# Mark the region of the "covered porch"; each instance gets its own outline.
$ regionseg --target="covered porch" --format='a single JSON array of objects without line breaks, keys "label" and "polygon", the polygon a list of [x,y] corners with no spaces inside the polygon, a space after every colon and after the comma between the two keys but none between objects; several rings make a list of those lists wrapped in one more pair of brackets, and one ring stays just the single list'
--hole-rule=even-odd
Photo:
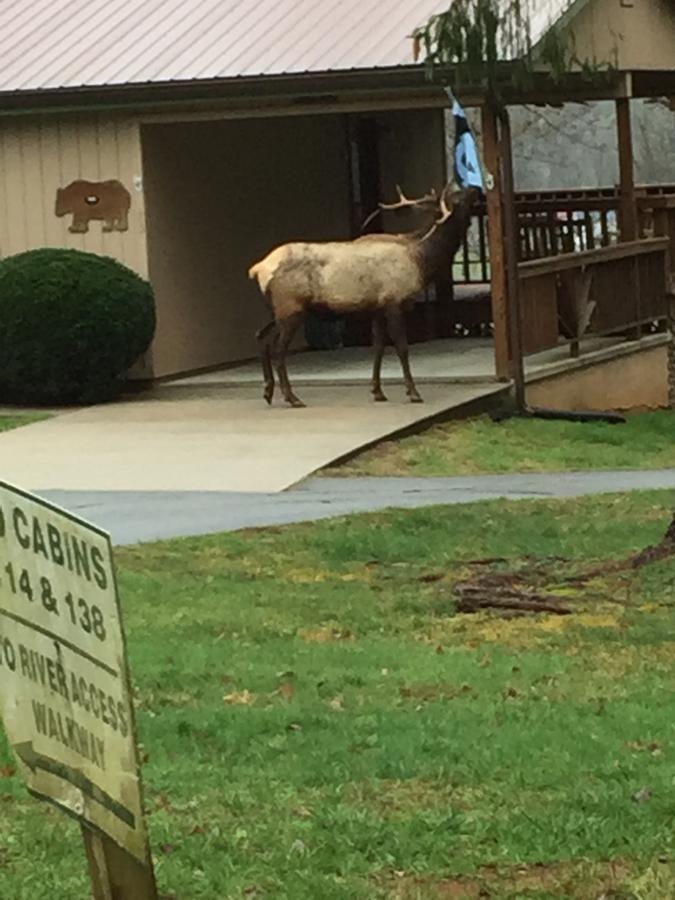
[{"label": "covered porch", "polygon": [[[470,343],[489,336],[493,352],[491,373],[500,381],[528,382],[551,363],[594,364],[600,347],[603,355],[620,357],[667,346],[672,327],[675,280],[675,184],[635,184],[631,100],[675,97],[675,71],[614,72],[600,89],[578,73],[555,85],[544,77],[538,93],[512,94],[507,105],[561,106],[565,104],[611,99],[616,109],[616,136],[620,176],[617,184],[591,189],[516,192],[513,185],[512,138],[509,125],[501,122],[479,92],[467,92],[462,102],[481,109],[483,154],[487,185],[485,201],[478,207],[448,279],[419,299],[411,320],[411,341],[458,338],[447,345],[457,360],[437,361],[437,370],[455,375],[471,360],[468,369],[486,368],[488,342]],[[661,352],[669,392],[662,404],[675,404],[673,343]],[[476,346],[484,353],[480,365],[475,361]]]}]

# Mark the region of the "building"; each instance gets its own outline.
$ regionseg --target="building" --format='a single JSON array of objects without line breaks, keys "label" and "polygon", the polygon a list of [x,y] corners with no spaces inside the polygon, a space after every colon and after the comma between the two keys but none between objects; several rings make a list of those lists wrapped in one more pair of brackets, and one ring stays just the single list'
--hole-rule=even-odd
[{"label": "building", "polygon": [[[158,302],[158,330],[152,350],[133,372],[137,377],[156,378],[218,366],[255,355],[254,332],[266,318],[256,287],[246,279],[248,266],[279,242],[291,239],[349,238],[380,198],[391,196],[399,182],[410,195],[443,185],[447,171],[444,134],[447,97],[413,61],[410,34],[415,27],[448,6],[448,0],[343,0],[249,0],[227,4],[214,0],[187,5],[170,0],[138,0],[110,5],[99,0],[72,0],[65,8],[51,0],[36,0],[17,15],[14,4],[0,2],[0,154],[0,254],[8,255],[39,246],[68,246],[113,256],[152,280]],[[675,14],[665,0],[574,0],[532,0],[535,39],[553,19],[573,30],[580,57],[613,60],[617,70],[601,91],[579,76],[557,86],[544,77],[536,95],[512,95],[512,102],[543,102],[600,97],[626,103],[631,96],[675,95]],[[509,354],[505,289],[493,264],[493,305],[498,373],[506,378]],[[96,188],[64,201],[57,216],[56,194],[78,180],[121,183],[99,197]],[[128,216],[109,225],[95,217],[101,204],[125,205],[131,198]],[[627,174],[621,199],[626,207],[637,202]],[[480,90],[463,99],[466,105],[482,103]],[[490,217],[499,216],[498,201],[487,202]]]}]

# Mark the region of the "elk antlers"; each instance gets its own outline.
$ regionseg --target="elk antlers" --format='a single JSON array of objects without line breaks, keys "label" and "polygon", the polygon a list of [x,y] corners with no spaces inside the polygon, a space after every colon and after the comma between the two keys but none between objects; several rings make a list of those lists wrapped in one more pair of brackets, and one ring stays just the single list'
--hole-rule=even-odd
[{"label": "elk antlers", "polygon": [[447,220],[452,214],[453,207],[451,203],[450,208],[446,203],[445,198],[442,193],[439,200],[439,205],[441,216],[437,219],[435,224],[441,224]]},{"label": "elk antlers", "polygon": [[421,240],[424,241],[434,233],[437,227],[441,225],[451,217],[454,207],[452,203],[449,207],[445,200],[445,190],[441,195],[438,201],[438,204],[440,212],[440,217],[436,219],[429,229],[424,235]]},{"label": "elk antlers", "polygon": [[405,196],[400,186],[396,184],[396,189],[399,196],[398,201],[391,203],[378,203],[378,208],[375,210],[366,218],[361,227],[362,232],[367,226],[382,210],[389,211],[406,208],[423,206],[429,204],[438,205],[438,196],[434,188],[428,193],[419,198],[409,198]]},{"label": "elk antlers", "polygon": [[408,198],[404,195],[400,186],[396,184],[396,188],[400,199],[394,203],[379,203],[379,208],[383,210],[392,210],[414,206],[423,205],[426,203],[437,203],[438,198],[434,188],[428,193],[419,198],[413,199]]}]

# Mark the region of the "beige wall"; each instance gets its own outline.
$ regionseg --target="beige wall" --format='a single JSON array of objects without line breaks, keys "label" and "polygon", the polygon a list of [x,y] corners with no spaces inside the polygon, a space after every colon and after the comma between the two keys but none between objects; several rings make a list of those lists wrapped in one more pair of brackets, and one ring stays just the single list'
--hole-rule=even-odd
[{"label": "beige wall", "polygon": [[[382,179],[382,195],[388,200],[397,200],[396,185],[400,185],[407,197],[423,196],[433,187],[439,190],[445,185],[447,178],[447,168],[445,154],[445,122],[443,109],[433,110],[409,110],[378,113],[377,118],[380,129],[380,159]],[[406,221],[402,215],[389,213],[384,217],[386,230],[407,230]],[[415,222],[413,228],[420,223]]]},{"label": "beige wall", "polygon": [[349,236],[349,188],[344,123],[340,116],[318,115],[314,117],[153,125],[143,127],[143,149],[150,275],[158,301],[158,329],[154,350],[154,373],[157,377],[244,359],[256,355],[254,333],[269,317],[257,285],[247,279],[247,269],[276,245],[289,240],[343,239]]},{"label": "beige wall", "polygon": [[527,401],[530,405],[577,410],[623,410],[668,407],[667,346],[661,346],[641,351],[602,363],[595,362],[592,366],[559,375],[529,384],[526,390]]},{"label": "beige wall", "polygon": [[591,0],[574,19],[569,28],[575,36],[577,54],[581,60],[595,59],[599,62],[615,61],[621,69],[672,69],[675,65],[675,9],[669,0],[634,0],[630,5],[618,0]]},{"label": "beige wall", "polygon": [[[134,188],[142,174],[140,151],[140,133],[137,124],[131,120],[97,117],[53,117],[0,119],[0,257],[46,246],[69,247],[114,257],[142,275],[147,275],[147,257],[145,241],[145,213],[142,193]],[[132,196],[128,232],[102,233],[102,222],[91,222],[87,234],[71,234],[68,229],[72,217],[55,215],[56,191],[77,179],[93,180],[120,179]],[[151,374],[151,361],[149,353],[134,369],[134,374]]]},{"label": "beige wall", "polygon": [[[145,219],[142,193],[134,189],[134,180],[142,175],[138,126],[133,121],[96,118],[44,118],[5,119],[0,121],[0,255],[5,256],[26,250],[46,246],[72,247],[91,252],[114,256],[141,274],[146,274]],[[91,222],[87,234],[71,234],[68,229],[70,217],[56,217],[54,210],[57,189],[77,179],[96,180],[119,179],[133,196],[128,231],[103,234],[100,222]]]}]

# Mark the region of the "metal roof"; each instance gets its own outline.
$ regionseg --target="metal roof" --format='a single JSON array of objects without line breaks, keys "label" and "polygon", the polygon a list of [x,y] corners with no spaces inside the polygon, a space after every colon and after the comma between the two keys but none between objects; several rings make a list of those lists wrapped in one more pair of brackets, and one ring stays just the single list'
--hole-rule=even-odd
[{"label": "metal roof", "polygon": [[[448,8],[450,0],[186,0],[0,0],[0,93],[175,82],[394,67],[413,64],[411,32],[431,16]],[[535,35],[570,4],[572,0],[531,0]]]}]

